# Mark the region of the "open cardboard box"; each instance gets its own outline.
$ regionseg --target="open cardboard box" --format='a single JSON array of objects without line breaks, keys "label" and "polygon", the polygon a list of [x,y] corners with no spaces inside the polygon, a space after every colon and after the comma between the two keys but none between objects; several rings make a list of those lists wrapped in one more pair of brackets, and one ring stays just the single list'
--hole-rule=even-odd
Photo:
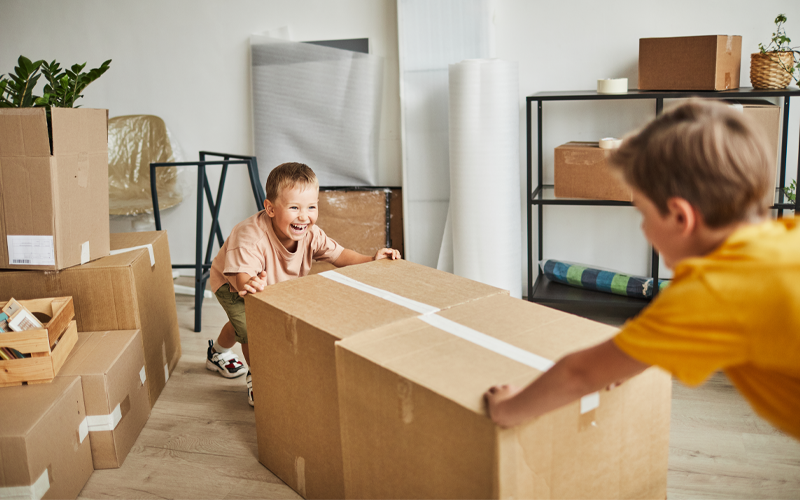
[{"label": "open cardboard box", "polygon": [[82,108],[77,109],[55,108],[51,109],[53,142],[51,154],[45,108],[0,108],[0,269],[22,269],[59,270],[109,255],[109,223],[107,110]]},{"label": "open cardboard box", "polygon": [[[42,328],[13,332],[0,333],[0,347],[10,347],[24,354],[31,354],[31,357],[18,359],[0,360],[0,387],[15,385],[50,382],[58,373],[77,341],[77,326],[74,317],[73,297],[58,297],[17,301],[32,313],[41,313],[51,318]],[[4,307],[7,302],[1,302],[0,308]]]}]

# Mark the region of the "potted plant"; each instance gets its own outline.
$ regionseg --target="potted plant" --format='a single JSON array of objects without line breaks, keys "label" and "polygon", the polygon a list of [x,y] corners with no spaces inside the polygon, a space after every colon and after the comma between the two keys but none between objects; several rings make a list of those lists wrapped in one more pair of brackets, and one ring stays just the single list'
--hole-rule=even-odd
[{"label": "potted plant", "polygon": [[793,180],[791,184],[784,188],[784,192],[788,200],[793,203],[796,201],[797,181]]},{"label": "potted plant", "polygon": [[788,18],[783,14],[779,14],[775,19],[776,29],[767,45],[759,44],[759,52],[751,55],[750,81],[754,89],[782,89],[787,87],[794,78],[796,82],[795,72],[800,71],[800,51],[795,47],[790,47],[791,39],[786,36],[784,25]]}]

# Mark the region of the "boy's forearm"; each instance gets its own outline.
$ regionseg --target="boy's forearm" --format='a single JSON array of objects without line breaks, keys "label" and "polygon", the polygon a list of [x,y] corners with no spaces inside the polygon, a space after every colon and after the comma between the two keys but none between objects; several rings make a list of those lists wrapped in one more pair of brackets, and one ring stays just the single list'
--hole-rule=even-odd
[{"label": "boy's forearm", "polygon": [[334,266],[339,267],[343,267],[372,261],[374,259],[370,256],[364,255],[349,249],[344,249],[338,258],[333,263]]},{"label": "boy's forearm", "polygon": [[236,273],[234,283],[237,292],[243,290],[245,285],[253,278],[247,273]]}]

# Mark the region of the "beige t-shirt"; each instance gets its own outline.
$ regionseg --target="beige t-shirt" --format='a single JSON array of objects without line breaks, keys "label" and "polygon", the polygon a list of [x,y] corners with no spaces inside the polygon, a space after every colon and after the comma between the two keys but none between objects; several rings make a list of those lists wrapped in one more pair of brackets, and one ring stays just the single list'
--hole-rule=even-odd
[{"label": "beige t-shirt", "polygon": [[314,225],[298,243],[298,247],[294,253],[288,251],[276,237],[269,215],[263,210],[236,225],[213,261],[210,271],[210,287],[215,293],[224,283],[229,283],[232,291],[237,291],[235,276],[225,276],[229,273],[246,273],[253,277],[266,270],[268,285],[308,275],[313,260],[334,262],[345,248],[326,235],[322,229]]}]

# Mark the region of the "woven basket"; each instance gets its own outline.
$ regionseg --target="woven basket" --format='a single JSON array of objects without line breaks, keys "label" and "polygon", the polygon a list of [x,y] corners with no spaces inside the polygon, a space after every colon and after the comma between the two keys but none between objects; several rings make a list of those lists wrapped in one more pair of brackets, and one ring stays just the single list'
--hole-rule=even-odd
[{"label": "woven basket", "polygon": [[770,52],[765,54],[757,53],[751,54],[750,79],[753,88],[758,89],[783,89],[787,87],[792,79],[792,74],[786,71],[784,67],[789,68],[793,67],[794,63],[793,52]]}]

